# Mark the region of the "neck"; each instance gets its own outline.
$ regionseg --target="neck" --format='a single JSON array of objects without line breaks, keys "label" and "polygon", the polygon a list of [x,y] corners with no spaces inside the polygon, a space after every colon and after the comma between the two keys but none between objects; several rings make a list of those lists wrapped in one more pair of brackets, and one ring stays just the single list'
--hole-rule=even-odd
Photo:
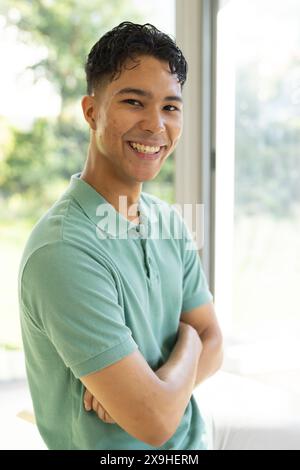
[{"label": "neck", "polygon": [[83,170],[80,177],[96,190],[100,194],[120,213],[129,220],[135,220],[137,216],[137,205],[142,188],[142,183],[126,181],[122,180],[115,169],[103,158],[92,158],[90,150]]}]

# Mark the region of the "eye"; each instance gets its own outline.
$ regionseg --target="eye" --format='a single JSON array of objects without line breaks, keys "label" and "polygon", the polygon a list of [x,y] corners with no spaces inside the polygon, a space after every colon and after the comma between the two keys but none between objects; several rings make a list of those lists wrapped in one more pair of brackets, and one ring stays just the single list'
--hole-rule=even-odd
[{"label": "eye", "polygon": [[[135,106],[136,102],[137,104],[142,106],[142,103],[140,101],[133,99],[125,99],[127,100],[123,100],[123,102],[128,103],[134,106]],[[171,105],[168,105],[163,108],[170,112],[179,111],[181,110],[175,106]],[[174,108],[172,109],[165,109],[167,108]]]},{"label": "eye", "polygon": [[131,104],[135,103],[142,104],[138,101],[133,99],[126,99],[128,100],[124,100],[123,102],[130,103]]},{"label": "eye", "polygon": [[175,108],[171,110],[169,109],[169,111],[179,111],[179,108],[176,107],[172,105],[168,105],[164,107],[166,108]]}]

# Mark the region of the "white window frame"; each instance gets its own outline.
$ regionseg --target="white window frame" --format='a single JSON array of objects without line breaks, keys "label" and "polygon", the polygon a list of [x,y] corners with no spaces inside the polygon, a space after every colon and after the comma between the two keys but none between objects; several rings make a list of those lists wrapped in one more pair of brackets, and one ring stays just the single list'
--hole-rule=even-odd
[{"label": "white window frame", "polygon": [[219,4],[219,0],[189,0],[187,5],[186,0],[176,0],[176,42],[183,52],[188,62],[188,78],[183,90],[184,106],[184,122],[182,135],[175,154],[175,193],[176,203],[181,205],[189,203],[194,204],[204,204],[204,245],[200,253],[205,273],[209,282],[210,289],[214,295],[215,290],[214,273],[214,250],[215,216],[214,212],[215,174],[215,132],[216,48],[216,20]]}]

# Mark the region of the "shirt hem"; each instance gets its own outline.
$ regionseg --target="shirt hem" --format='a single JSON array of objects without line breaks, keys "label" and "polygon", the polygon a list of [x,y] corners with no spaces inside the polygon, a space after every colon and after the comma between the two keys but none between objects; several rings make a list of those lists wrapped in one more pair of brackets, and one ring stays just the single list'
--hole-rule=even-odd
[{"label": "shirt hem", "polygon": [[213,300],[213,297],[211,293],[207,292],[201,292],[194,295],[188,299],[183,302],[182,307],[182,312],[185,312],[204,304],[209,303]]},{"label": "shirt hem", "polygon": [[84,362],[70,367],[74,374],[77,378],[95,372],[104,368],[120,360],[128,355],[137,349],[138,349],[138,345],[135,342],[131,336],[130,336],[121,343],[107,350],[100,353]]}]

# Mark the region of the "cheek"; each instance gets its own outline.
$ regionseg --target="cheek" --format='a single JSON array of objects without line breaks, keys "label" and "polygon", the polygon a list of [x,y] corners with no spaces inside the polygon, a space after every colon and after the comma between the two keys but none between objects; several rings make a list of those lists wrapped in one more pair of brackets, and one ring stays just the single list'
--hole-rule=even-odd
[{"label": "cheek", "polygon": [[174,114],[170,116],[170,118],[167,123],[171,131],[174,135],[177,135],[181,131],[183,124],[183,118],[182,114]]},{"label": "cheek", "polygon": [[183,121],[179,120],[175,123],[173,123],[171,134],[173,145],[176,145],[181,136],[182,132],[182,122]]},{"label": "cheek", "polygon": [[127,127],[125,127],[124,123],[119,119],[115,118],[111,118],[107,124],[106,133],[107,138],[113,143],[116,145],[117,144],[119,139],[123,136],[126,131]]},{"label": "cheek", "polygon": [[183,116],[181,113],[180,115],[177,119],[175,125],[176,130],[177,134],[181,134],[182,129],[183,125]]},{"label": "cheek", "polygon": [[180,128],[176,134],[175,138],[174,139],[174,144],[177,144],[181,136],[182,132],[182,128]]}]

